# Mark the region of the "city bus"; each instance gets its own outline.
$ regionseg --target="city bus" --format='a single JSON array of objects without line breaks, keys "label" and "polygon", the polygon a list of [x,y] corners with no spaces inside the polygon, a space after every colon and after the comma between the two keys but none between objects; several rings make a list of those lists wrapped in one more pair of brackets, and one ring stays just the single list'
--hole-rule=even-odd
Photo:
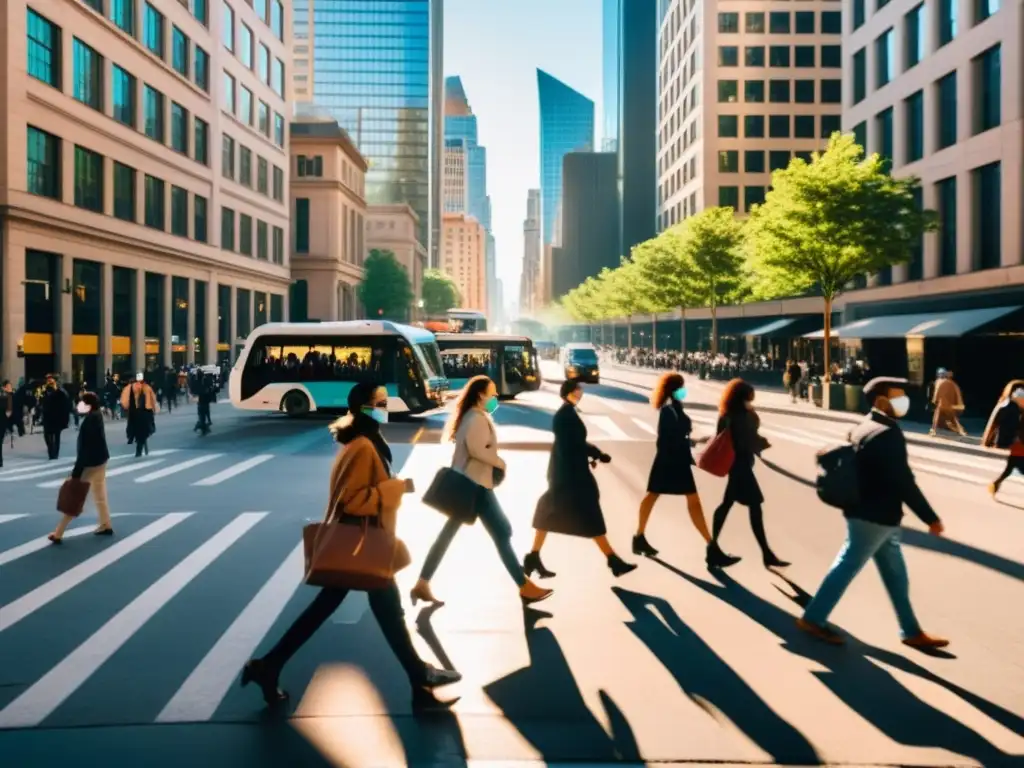
[{"label": "city bus", "polygon": [[480,311],[465,309],[449,309],[447,313],[447,321],[450,333],[474,333],[487,332],[488,326],[486,315]]},{"label": "city bus", "polygon": [[537,391],[542,384],[536,351],[529,337],[479,333],[437,334],[437,345],[440,351],[444,373],[453,391],[464,387],[469,378],[479,375],[486,375],[494,381],[500,397],[512,399],[522,391]]},{"label": "city bus", "polygon": [[240,409],[282,412],[296,418],[317,410],[346,410],[348,394],[357,381],[372,381],[386,388],[388,395],[388,411],[398,414],[418,414],[442,406],[448,387],[434,334],[428,331],[387,321],[356,321],[313,323],[271,323],[260,326],[250,334],[229,378],[231,404]]}]

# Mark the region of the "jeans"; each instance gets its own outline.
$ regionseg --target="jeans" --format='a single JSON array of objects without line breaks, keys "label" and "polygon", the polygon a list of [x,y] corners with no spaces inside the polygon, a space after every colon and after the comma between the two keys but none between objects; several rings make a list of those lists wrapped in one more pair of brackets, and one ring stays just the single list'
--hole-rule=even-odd
[{"label": "jeans", "polygon": [[61,438],[61,430],[51,431],[44,429],[44,441],[47,448],[48,457],[51,461],[59,458]]},{"label": "jeans", "polygon": [[909,596],[909,579],[900,544],[900,526],[886,526],[857,519],[847,519],[848,535],[843,547],[814,597],[805,610],[803,618],[810,623],[823,626],[848,587],[869,559],[873,559],[896,612],[903,639],[921,634],[922,630],[914,613]]},{"label": "jeans", "polygon": [[[508,572],[518,586],[523,586],[527,580],[520,562],[511,545],[511,526],[501,507],[493,490],[485,488],[481,490],[477,508],[479,519],[496,546],[500,559]],[[429,551],[419,577],[430,582],[462,523],[456,519],[450,517]]]},{"label": "jeans", "polygon": [[1024,457],[1020,456],[1008,456],[1007,462],[1003,471],[997,479],[993,483],[997,491],[1002,483],[1012,475],[1015,470],[1024,475]]}]

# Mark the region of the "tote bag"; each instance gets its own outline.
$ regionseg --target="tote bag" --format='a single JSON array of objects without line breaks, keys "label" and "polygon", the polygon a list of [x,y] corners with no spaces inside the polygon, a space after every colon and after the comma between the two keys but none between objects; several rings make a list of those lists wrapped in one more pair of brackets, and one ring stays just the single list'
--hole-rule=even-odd
[{"label": "tote bag", "polygon": [[423,497],[423,503],[447,516],[471,526],[477,520],[477,503],[482,487],[462,473],[450,467],[441,467]]},{"label": "tote bag", "polygon": [[735,460],[735,453],[732,438],[730,425],[726,424],[725,428],[712,439],[697,460],[697,467],[717,477],[723,477],[727,476]]},{"label": "tote bag", "polygon": [[59,491],[56,506],[56,510],[75,519],[82,513],[89,490],[91,484],[78,478],[70,477],[64,481]]}]

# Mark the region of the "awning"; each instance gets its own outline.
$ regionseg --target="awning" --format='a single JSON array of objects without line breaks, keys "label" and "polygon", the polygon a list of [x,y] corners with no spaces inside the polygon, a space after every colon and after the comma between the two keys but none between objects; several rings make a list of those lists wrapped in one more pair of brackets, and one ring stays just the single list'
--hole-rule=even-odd
[{"label": "awning", "polygon": [[[927,338],[957,338],[1021,309],[1021,307],[1000,307],[937,313],[923,313],[866,318],[832,329],[832,338],[859,339],[890,339],[906,337]],[[803,336],[810,339],[824,339],[824,329]]]},{"label": "awning", "polygon": [[759,326],[750,330],[744,331],[743,335],[749,337],[758,337],[771,336],[781,330],[786,328],[796,322],[797,318],[781,318]]}]

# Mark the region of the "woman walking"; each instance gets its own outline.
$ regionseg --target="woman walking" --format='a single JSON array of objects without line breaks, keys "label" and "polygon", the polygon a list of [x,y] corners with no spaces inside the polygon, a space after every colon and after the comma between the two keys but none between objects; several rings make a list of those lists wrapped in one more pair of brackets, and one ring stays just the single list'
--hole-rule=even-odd
[{"label": "woman walking", "polygon": [[592,539],[605,556],[609,568],[615,577],[619,577],[634,570],[638,566],[621,560],[608,541],[606,527],[600,503],[599,489],[591,468],[591,462],[610,463],[611,457],[587,441],[587,429],[576,409],[583,395],[582,387],[578,380],[565,380],[559,390],[564,403],[555,414],[553,421],[554,442],[548,468],[549,489],[539,500],[533,521],[536,532],[531,552],[524,558],[524,568],[528,575],[537,572],[544,579],[557,575],[543,566],[540,553],[548,533],[557,533]]},{"label": "woman walking", "polygon": [[[94,392],[84,392],[76,407],[79,416],[83,417],[78,430],[76,461],[70,477],[89,483],[89,494],[92,498],[97,510],[99,525],[92,533],[99,536],[110,536],[114,534],[111,523],[106,485],[106,467],[109,460],[109,452],[105,436],[105,425],[99,397]],[[64,514],[53,533],[47,537],[54,544],[61,544],[65,531],[74,518]]]},{"label": "woman walking", "polygon": [[[343,448],[338,454],[331,473],[330,489],[341,489],[339,498],[333,500],[327,521],[339,524],[358,524],[367,517],[379,516],[382,524],[393,531],[402,496],[409,489],[406,482],[391,475],[392,453],[380,431],[380,424],[387,420],[387,394],[385,389],[360,381],[348,395],[349,414],[332,424],[331,431]],[[439,702],[430,690],[462,679],[458,671],[437,669],[419,658],[405,622],[398,585],[392,580],[387,587],[368,591],[369,605],[389,646],[405,670],[413,690],[413,706],[418,709],[450,706],[450,702]],[[242,671],[241,686],[256,682],[267,705],[274,706],[286,701],[289,695],[277,687],[280,673],[289,660],[340,605],[348,594],[349,589],[324,587],[266,655],[248,662]]]},{"label": "woman walking", "polygon": [[1024,380],[1012,380],[1005,387],[999,402],[991,415],[983,436],[982,443],[984,447],[1008,450],[1007,463],[1002,473],[988,487],[989,493],[995,498],[1003,482],[1016,471],[1024,475]]},{"label": "woman walking", "polygon": [[755,394],[753,387],[742,379],[736,378],[729,382],[721,398],[717,428],[719,434],[729,429],[735,455],[735,459],[729,472],[727,486],[722,503],[714,512],[712,540],[717,544],[729,512],[736,502],[749,508],[751,527],[761,549],[765,568],[786,567],[791,563],[780,560],[769,547],[764,527],[762,506],[764,499],[754,472],[755,457],[771,445],[759,434],[760,420],[753,406]]},{"label": "woman walking", "polygon": [[[552,595],[552,590],[539,587],[527,578],[511,545],[512,528],[493,490],[504,475],[506,464],[499,454],[496,430],[490,415],[498,408],[497,388],[487,376],[475,376],[468,381],[445,428],[443,439],[456,442],[451,467],[479,485],[476,504],[477,516],[492,539],[504,566],[518,587],[524,605],[538,602]],[[462,523],[452,516],[446,523],[429,551],[416,584],[411,591],[413,606],[419,600],[443,605],[432,593],[430,582]]]},{"label": "woman walking", "polygon": [[151,386],[144,381],[144,376],[141,372],[136,375],[136,381],[124,388],[121,394],[121,406],[127,418],[126,436],[129,444],[136,443],[136,458],[149,453],[148,440],[155,430],[155,423],[154,418],[158,408],[156,395]]},{"label": "woman walking", "polygon": [[655,504],[661,495],[684,495],[692,524],[707,544],[706,561],[709,568],[727,567],[739,562],[740,558],[727,555],[720,548],[708,530],[692,469],[694,462],[692,447],[707,442],[707,437],[695,441],[692,437],[692,423],[682,406],[687,394],[684,377],[680,373],[670,372],[662,375],[656,384],[650,399],[652,407],[659,411],[659,416],[655,458],[650,471],[646,494],[640,504],[637,532],[633,539],[632,548],[635,555],[654,557],[659,553],[648,541],[645,534]]}]

